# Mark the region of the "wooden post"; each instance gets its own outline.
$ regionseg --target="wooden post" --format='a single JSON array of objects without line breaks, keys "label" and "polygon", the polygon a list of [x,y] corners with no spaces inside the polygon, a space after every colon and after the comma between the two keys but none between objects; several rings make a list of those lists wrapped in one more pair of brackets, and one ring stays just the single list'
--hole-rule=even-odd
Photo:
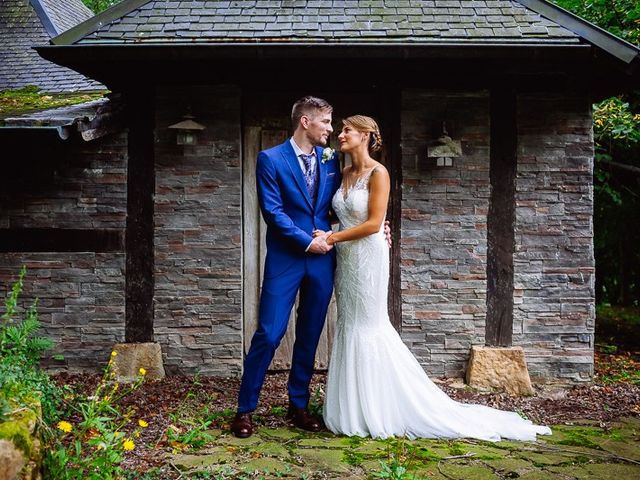
[{"label": "wooden post", "polygon": [[487,253],[487,311],[485,340],[487,346],[511,346],[513,329],[513,259],[515,239],[514,231],[515,219],[515,183],[517,164],[517,107],[515,90],[501,86],[491,90],[490,111],[490,177],[491,191],[488,214],[487,233],[488,248]]},{"label": "wooden post", "polygon": [[402,316],[400,254],[402,202],[402,173],[401,142],[401,94],[397,88],[383,90],[384,98],[381,102],[384,106],[384,114],[381,119],[383,123],[382,128],[383,139],[387,143],[388,163],[387,167],[390,175],[391,185],[390,201],[388,211],[393,245],[390,254],[390,276],[388,296],[388,301],[390,321],[396,330],[400,332],[402,325]]},{"label": "wooden post", "polygon": [[153,342],[154,251],[154,203],[153,199],[155,186],[154,149],[154,99],[153,90],[132,90],[126,96],[128,130],[127,197],[127,213],[125,242],[126,258],[126,273],[125,290],[126,304],[125,327],[125,342],[130,343]]}]

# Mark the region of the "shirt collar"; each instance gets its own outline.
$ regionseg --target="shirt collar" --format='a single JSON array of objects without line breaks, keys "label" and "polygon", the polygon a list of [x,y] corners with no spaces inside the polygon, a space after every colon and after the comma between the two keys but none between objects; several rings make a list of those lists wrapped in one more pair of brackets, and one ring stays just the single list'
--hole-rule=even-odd
[{"label": "shirt collar", "polygon": [[[293,139],[291,136],[290,141],[290,142],[293,148],[297,158],[300,158],[301,153],[307,155],[305,154],[307,153],[303,152]],[[315,158],[316,154],[315,148],[313,148],[311,154]]]}]

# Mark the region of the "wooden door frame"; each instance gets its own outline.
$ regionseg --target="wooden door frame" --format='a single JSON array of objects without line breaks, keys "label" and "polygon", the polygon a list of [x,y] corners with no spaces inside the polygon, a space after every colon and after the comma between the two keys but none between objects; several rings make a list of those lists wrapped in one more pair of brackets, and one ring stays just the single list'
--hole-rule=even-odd
[{"label": "wooden door frame", "polygon": [[[362,95],[364,103],[366,97],[372,97],[376,99],[377,107],[376,118],[380,124],[384,140],[387,145],[388,168],[391,178],[391,190],[392,194],[389,204],[387,217],[390,221],[393,244],[390,254],[390,275],[388,300],[390,321],[396,330],[400,331],[402,326],[401,275],[400,263],[401,255],[400,244],[401,240],[402,190],[401,117],[401,89],[397,86],[391,86],[353,92],[345,91],[338,94],[329,92],[318,92],[318,96],[329,99],[351,95],[357,96]],[[247,99],[265,92],[245,91],[243,95],[242,110],[242,159],[247,155],[257,155],[258,152],[246,151],[247,145],[247,135],[251,135],[250,131],[251,127],[248,123],[249,107]],[[243,162],[243,203],[245,199],[246,188],[256,188],[246,185],[245,181],[246,175],[246,162]],[[243,332],[244,330],[244,320],[247,315],[257,315],[258,311],[247,312],[243,293]],[[245,257],[243,252],[243,289],[245,288],[244,273],[244,265]],[[284,94],[288,93],[281,90],[273,93]],[[244,225],[243,227],[243,246],[244,242]],[[255,295],[259,295],[259,286]],[[245,343],[251,340],[245,338]]]}]

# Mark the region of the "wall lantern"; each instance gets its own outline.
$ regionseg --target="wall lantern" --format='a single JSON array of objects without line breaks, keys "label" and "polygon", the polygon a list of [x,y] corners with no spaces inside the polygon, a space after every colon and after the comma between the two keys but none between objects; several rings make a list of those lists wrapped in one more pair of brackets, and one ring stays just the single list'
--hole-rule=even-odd
[{"label": "wall lantern", "polygon": [[182,121],[169,126],[168,129],[176,129],[176,143],[179,145],[195,145],[197,142],[198,132],[205,129],[206,127],[194,121],[194,116],[188,113],[184,115]]},{"label": "wall lantern", "polygon": [[462,156],[461,140],[453,140],[448,135],[445,122],[443,122],[442,132],[441,136],[430,145],[427,149],[427,158],[436,158],[436,165],[439,167],[446,167],[453,166],[453,158]]}]

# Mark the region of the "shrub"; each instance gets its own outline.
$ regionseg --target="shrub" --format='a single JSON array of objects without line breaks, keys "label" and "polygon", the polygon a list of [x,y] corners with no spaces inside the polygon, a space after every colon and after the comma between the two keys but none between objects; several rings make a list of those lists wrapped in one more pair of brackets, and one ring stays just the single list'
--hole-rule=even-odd
[{"label": "shrub", "polygon": [[59,397],[57,389],[47,374],[39,368],[39,363],[42,353],[52,348],[53,342],[49,339],[35,335],[40,326],[37,313],[37,299],[26,311],[22,319],[16,319],[18,299],[22,291],[26,270],[24,266],[5,301],[5,312],[0,318],[0,420],[6,419],[16,411],[31,407],[35,404],[42,403],[44,418],[50,420],[55,419]]}]

